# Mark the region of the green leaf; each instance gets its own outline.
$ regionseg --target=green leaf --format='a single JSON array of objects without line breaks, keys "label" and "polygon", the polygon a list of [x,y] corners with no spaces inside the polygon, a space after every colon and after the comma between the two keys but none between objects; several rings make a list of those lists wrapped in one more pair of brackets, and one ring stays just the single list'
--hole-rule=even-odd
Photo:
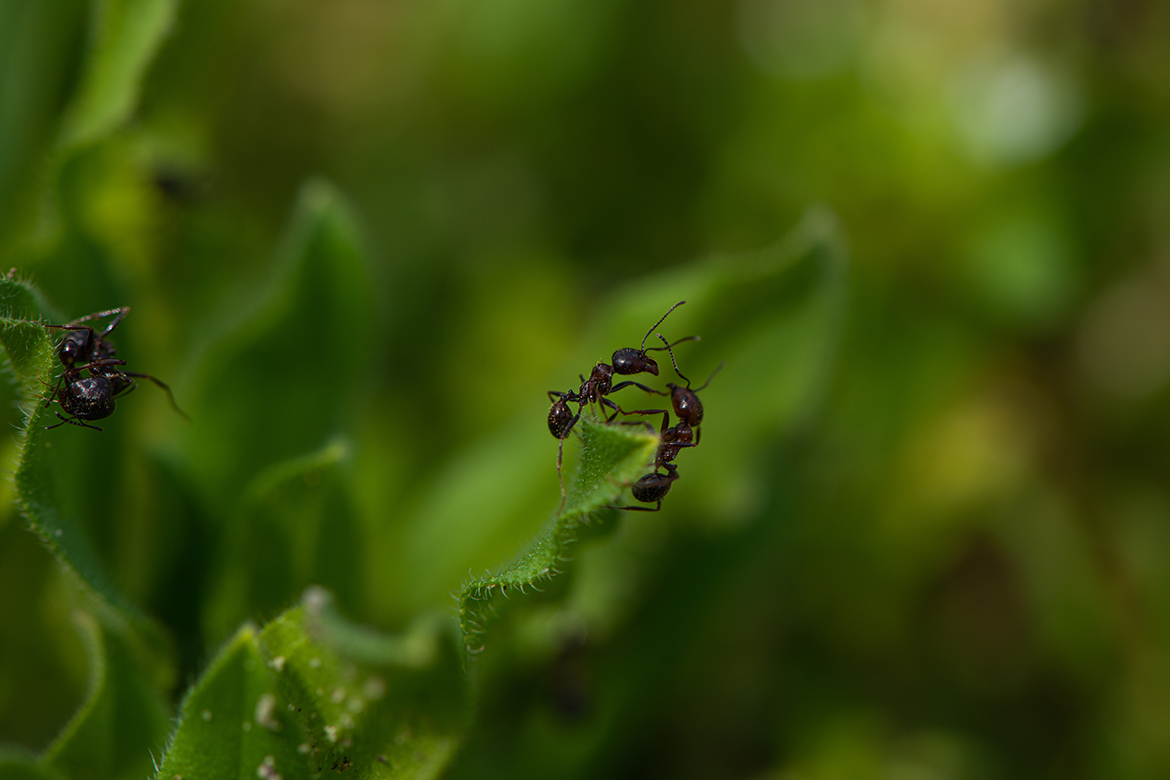
[{"label": "green leaf", "polygon": [[[758,253],[708,259],[629,283],[590,313],[581,345],[569,350],[557,379],[533,391],[530,403],[518,403],[524,417],[508,421],[498,432],[458,453],[428,487],[430,493],[404,522],[405,529],[378,550],[384,565],[373,571],[382,591],[397,600],[383,607],[392,615],[440,605],[461,575],[491,564],[536,530],[540,507],[557,507],[556,442],[544,426],[548,403],[543,390],[576,388],[578,375],[622,346],[637,346],[644,333],[676,302],[686,300],[657,330],[672,339],[700,334],[702,341],[682,343],[674,351],[681,369],[698,388],[721,362],[727,367],[699,394],[706,409],[701,446],[682,452],[676,462],[681,476],[662,507],[667,517],[691,516],[712,524],[732,524],[749,517],[771,477],[761,471],[760,449],[784,437],[798,435],[814,418],[823,401],[835,366],[845,310],[847,257],[840,229],[831,213],[812,210],[784,240]],[[664,408],[668,399],[628,388],[618,397],[625,408]],[[660,377],[643,380],[661,390],[669,380],[681,384],[666,356],[659,359]],[[565,442],[566,460],[575,457],[573,438]]]},{"label": "green leaf", "polygon": [[357,226],[343,198],[325,182],[311,182],[303,187],[267,291],[259,296],[247,290],[249,305],[227,304],[206,330],[210,338],[200,349],[185,395],[196,423],[188,432],[187,464],[210,495],[230,508],[248,482],[264,469],[288,459],[290,454],[311,452],[360,423],[354,410],[365,387],[373,313],[370,275]]},{"label": "green leaf", "polygon": [[40,380],[47,378],[46,365],[51,367],[53,359],[50,341],[42,324],[52,319],[49,307],[39,289],[27,281],[14,277],[0,278],[0,342],[3,346],[7,371],[16,380],[22,399],[27,402],[44,394],[44,386]]},{"label": "green leaf", "polygon": [[33,531],[94,599],[93,605],[112,626],[132,625],[146,642],[144,661],[155,665],[160,683],[166,678],[168,643],[162,631],[116,588],[79,523],[64,507],[60,480],[66,480],[76,464],[71,461],[62,462],[54,449],[54,431],[46,431],[46,425],[57,420],[43,400],[48,386],[56,375],[53,341],[43,323],[60,317],[51,317],[39,291],[27,281],[3,277],[0,281],[0,341],[9,371],[15,378],[26,416],[18,466],[14,478],[18,502]]},{"label": "green leaf", "polygon": [[0,131],[0,245],[8,250],[12,234],[35,222],[37,200],[28,194],[42,191],[38,179],[43,178],[46,155],[55,145],[69,86],[75,81],[76,52],[83,40],[84,3],[77,0],[9,0],[0,4]]},{"label": "green leaf", "polygon": [[246,489],[239,513],[226,525],[220,553],[216,557],[217,570],[215,589],[205,610],[205,635],[222,638],[243,620],[257,614],[274,614],[288,602],[288,596],[316,582],[339,592],[347,605],[354,607],[362,595],[361,567],[353,565],[357,550],[363,549],[341,468],[350,459],[350,445],[345,440],[338,440],[306,455],[283,462],[261,472]]},{"label": "green leaf", "polygon": [[460,599],[460,622],[467,652],[475,652],[482,638],[489,615],[495,612],[499,601],[515,592],[524,593],[526,588],[540,590],[540,585],[554,578],[572,557],[572,548],[595,512],[608,505],[615,504],[629,485],[651,470],[660,439],[639,428],[603,424],[589,417],[582,417],[574,430],[579,432],[583,452],[579,473],[568,494],[564,509],[526,551],[517,560],[495,573],[487,574],[464,585]]},{"label": "green leaf", "polygon": [[62,780],[61,775],[43,766],[35,755],[22,748],[11,746],[0,745],[0,780]]},{"label": "green leaf", "polygon": [[168,721],[168,708],[157,688],[144,673],[134,652],[113,632],[102,628],[93,616],[78,610],[75,618],[89,657],[91,683],[85,701],[61,734],[47,749],[42,758],[45,764],[74,779],[137,778],[147,773],[151,767],[152,751],[160,747],[166,736]]},{"label": "green leaf", "polygon": [[335,610],[331,597],[319,587],[307,591],[303,606],[291,609],[260,631],[245,625],[188,694],[181,708],[181,721],[157,777],[273,777],[276,772],[284,778],[316,777],[321,771],[354,771],[355,776],[390,778],[434,778],[448,763],[467,723],[467,693],[447,620],[423,619],[404,637],[391,637],[347,622]]},{"label": "green leaf", "polygon": [[158,777],[271,778],[277,773],[287,780],[312,777],[305,756],[296,750],[301,741],[298,727],[291,717],[285,702],[277,702],[272,676],[260,652],[257,629],[246,624],[227,645],[184,699],[180,709],[180,724],[167,749]]},{"label": "green leaf", "polygon": [[[773,481],[759,455],[769,443],[804,434],[824,405],[837,364],[847,307],[848,255],[842,230],[831,211],[811,209],[785,238],[761,252],[705,261],[682,271],[644,280],[646,285],[671,298],[688,300],[679,322],[663,324],[673,338],[682,333],[701,333],[701,343],[680,346],[676,353],[682,370],[698,388],[721,362],[726,366],[700,394],[705,410],[702,445],[679,457],[681,477],[671,494],[678,501],[700,501],[692,513],[710,517],[714,523],[734,523],[751,514],[760,493]],[[632,308],[640,293],[632,287],[619,296],[615,309]]]},{"label": "green leaf", "polygon": [[69,211],[68,196],[62,194],[71,164],[88,149],[108,138],[128,121],[136,108],[147,69],[172,26],[179,0],[91,0],[87,46],[81,69],[81,77],[62,115],[55,149],[50,150],[41,179],[43,183],[40,193],[41,211],[35,239],[43,250],[59,238],[62,226],[61,211]]},{"label": "green leaf", "polygon": [[80,86],[74,96],[63,123],[60,144],[63,149],[70,149],[96,141],[122,125],[134,110],[146,70],[173,23],[178,0],[93,0],[89,45]]}]

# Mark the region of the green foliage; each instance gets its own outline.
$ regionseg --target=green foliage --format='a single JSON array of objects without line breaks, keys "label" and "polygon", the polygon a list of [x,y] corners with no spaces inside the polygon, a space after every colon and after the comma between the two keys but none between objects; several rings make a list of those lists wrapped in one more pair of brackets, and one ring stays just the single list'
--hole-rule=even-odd
[{"label": "green foliage", "polygon": [[62,511],[57,481],[69,479],[67,470],[52,449],[51,435],[46,429],[46,423],[54,419],[48,405],[43,402],[45,382],[55,376],[53,342],[43,324],[48,321],[40,293],[27,282],[13,278],[0,279],[0,306],[4,307],[0,320],[0,340],[7,358],[7,365],[21,389],[26,412],[25,431],[20,463],[14,478],[21,507],[36,534],[94,595],[102,607],[109,609],[116,620],[123,620],[148,630],[149,620],[117,590],[75,519]]},{"label": "green foliage", "polygon": [[92,0],[90,34],[82,80],[65,115],[60,143],[63,150],[94,142],[114,130],[128,119],[134,109],[145,72],[172,24],[178,0]]},{"label": "green foliage", "polygon": [[74,615],[89,658],[91,679],[89,692],[74,718],[40,758],[43,764],[58,771],[65,777],[88,778],[139,778],[150,769],[150,752],[165,735],[169,721],[167,707],[154,680],[147,677],[135,654],[119,636],[105,629],[90,615],[79,611]]},{"label": "green foliage", "polygon": [[179,725],[166,753],[159,775],[231,777],[269,776],[314,777],[324,770],[361,772],[385,778],[433,778],[448,762],[464,726],[464,695],[450,630],[429,620],[402,637],[388,637],[341,619],[325,590],[313,589],[306,594],[303,606],[291,609],[261,630],[246,624],[212,662],[181,704]]},{"label": "green foliage", "polygon": [[[0,778],[381,777],[1061,777],[1158,778],[1170,775],[1170,525],[1168,287],[1165,276],[1166,92],[1170,69],[1166,13],[1141,0],[1117,10],[1028,0],[1010,7],[802,0],[645,4],[463,0],[434,3],[181,3],[176,0],[8,0],[0,4],[0,348],[8,381],[1,383],[0,500]],[[677,455],[678,476],[659,512],[615,512],[653,461],[657,439],[644,425],[604,426],[588,407],[564,448],[568,499],[561,505],[545,390],[563,391],[683,300],[658,330],[675,341],[678,371],[703,388],[702,443]],[[128,367],[168,383],[188,423],[147,378],[96,431],[61,425],[45,395],[59,374],[49,324],[125,304],[132,312],[110,337]],[[629,386],[613,396],[626,409],[664,408],[668,399]],[[663,351],[660,375],[634,377],[656,390],[679,378]]]},{"label": "green foliage", "polygon": [[[448,622],[424,616],[404,636],[387,636],[342,620],[326,590],[311,587],[302,606],[286,612],[261,629],[245,623],[203,673],[180,707],[180,724],[165,751],[160,775],[217,776],[277,773],[285,777],[311,776],[327,768],[358,766],[386,777],[431,777],[443,769],[464,737],[470,715],[462,653],[483,651],[505,598],[543,591],[573,562],[581,539],[613,527],[612,516],[597,525],[597,515],[652,466],[659,440],[640,426],[608,426],[585,415],[574,429],[583,446],[566,504],[511,565],[462,585],[458,637]],[[362,318],[357,274],[362,267],[352,230],[335,196],[317,184],[305,192],[273,283],[257,308],[213,335],[201,351],[185,402],[198,420],[227,417],[242,431],[254,425],[256,437],[233,440],[226,424],[192,425],[184,466],[216,506],[235,506],[222,532],[204,615],[206,636],[219,636],[250,616],[277,609],[296,589],[323,582],[355,605],[366,591],[359,567],[363,528],[356,520],[345,475],[353,446],[339,438],[308,454],[279,460],[279,453],[328,432],[297,424],[283,446],[262,432],[306,403],[302,392],[264,406],[273,386],[293,387],[302,371],[297,352],[320,354],[334,377],[352,377],[360,364],[361,341],[332,349]],[[16,278],[0,280],[6,306],[0,338],[30,410],[15,486],[31,527],[76,580],[109,629],[85,613],[78,614],[92,669],[90,691],[73,721],[39,760],[71,777],[122,777],[136,770],[160,737],[159,687],[167,678],[166,643],[159,628],[118,590],[70,509],[87,505],[67,478],[76,450],[59,457],[60,432],[44,429],[52,412],[43,399],[42,378],[54,376],[53,337],[42,323],[51,319],[37,290]],[[765,254],[701,265],[677,281],[693,294],[692,310],[723,325],[722,346],[735,351],[739,332],[746,360],[807,329],[783,369],[806,375],[807,386],[756,423],[792,427],[813,397],[831,349],[832,323],[840,314],[842,260],[830,224],[815,216],[787,242]],[[745,326],[725,302],[748,295],[783,299],[786,316]],[[313,407],[345,431],[345,415],[328,418],[330,403],[340,413],[361,396],[333,386]],[[648,320],[642,306],[619,299],[612,320]],[[229,404],[217,390],[227,378],[242,381],[254,377]],[[307,308],[318,314],[306,328],[293,313]],[[473,469],[459,478],[469,486],[483,482]],[[242,417],[237,407],[250,408],[259,420]],[[267,469],[252,465],[276,459]]]},{"label": "green foliage", "polygon": [[572,547],[579,539],[582,526],[588,524],[595,513],[616,501],[627,488],[647,471],[654,460],[659,441],[657,437],[640,431],[626,430],[583,417],[578,423],[583,452],[581,468],[563,507],[547,528],[516,561],[496,573],[486,575],[464,585],[460,601],[460,623],[468,652],[474,651],[471,641],[480,641],[493,604],[515,592],[524,593],[526,587],[537,590],[561,573],[561,569],[572,559]]},{"label": "green foliage", "polygon": [[32,753],[17,749],[0,747],[0,777],[4,780],[60,780],[61,776],[40,764]]}]

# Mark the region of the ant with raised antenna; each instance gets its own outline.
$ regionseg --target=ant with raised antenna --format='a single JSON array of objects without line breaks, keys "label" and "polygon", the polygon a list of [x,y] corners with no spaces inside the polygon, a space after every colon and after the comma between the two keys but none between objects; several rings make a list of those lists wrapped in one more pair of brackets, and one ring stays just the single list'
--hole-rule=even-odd
[{"label": "ant with raised antenna", "polygon": [[667,383],[670,392],[650,391],[663,395],[670,395],[672,406],[676,415],[679,419],[679,425],[685,425],[690,428],[699,428],[702,422],[704,410],[697,394],[708,386],[712,380],[725,366],[725,362],[721,362],[710,375],[703,385],[698,388],[691,389],[691,380],[681,373],[678,367],[669,343],[659,335],[666,345],[664,349],[670,354],[672,363],[677,375],[687,383],[685,388],[673,383]]},{"label": "ant with raised antenna", "polygon": [[604,397],[628,386],[635,386],[649,393],[663,394],[630,379],[615,385],[611,383],[615,374],[628,376],[643,373],[648,373],[657,376],[659,372],[658,365],[647,353],[651,351],[669,350],[673,346],[684,341],[699,340],[699,336],[690,336],[680,339],[672,344],[659,334],[666,346],[645,348],[645,342],[649,337],[676,308],[687,302],[680,301],[671,307],[647,332],[638,348],[627,347],[616,350],[611,357],[612,364],[597,362],[588,378],[578,375],[582,383],[576,394],[576,400],[582,408],[587,403],[599,402],[614,411],[614,416],[607,416],[605,421],[610,422],[618,413],[626,414],[614,401]]},{"label": "ant with raised antenna", "polygon": [[[128,306],[85,315],[64,325],[45,324],[46,328],[64,330],[66,334],[55,348],[56,354],[64,369],[46,400],[46,408],[55,400],[70,417],[55,413],[61,422],[45,428],[52,429],[66,423],[101,431],[102,428],[79,421],[102,419],[112,414],[115,408],[115,398],[137,388],[136,378],[148,379],[166,392],[172,408],[186,419],[191,420],[176,404],[169,385],[148,374],[117,369],[127,362],[115,357],[115,348],[106,338],[130,311]],[[113,319],[100,334],[92,327],[81,323],[112,315]],[[90,376],[84,377],[81,371],[88,371]]]},{"label": "ant with raised antenna", "polygon": [[[647,332],[638,348],[627,347],[616,350],[612,355],[610,365],[599,361],[593,368],[588,378],[580,374],[581,384],[577,392],[546,391],[553,401],[547,420],[550,433],[559,440],[557,467],[562,498],[560,506],[563,510],[566,497],[562,471],[564,442],[579,419],[586,403],[600,403],[606,422],[610,422],[619,414],[663,414],[666,410],[641,410],[627,412],[607,396],[628,386],[635,386],[649,393],[664,394],[632,380],[613,384],[614,374],[626,376],[647,373],[657,376],[659,372],[657,363],[646,353],[665,349],[669,351],[672,346],[687,340],[698,340],[698,336],[685,337],[671,344],[659,334],[666,346],[646,348],[645,342],[671,313],[686,301],[680,301],[671,307]],[[568,407],[568,403],[578,403],[578,410],[574,415]],[[613,411],[612,415],[606,414],[606,408]]]},{"label": "ant with raised antenna", "polygon": [[[657,503],[654,508],[635,506],[608,507],[628,511],[660,511],[661,502],[679,476],[677,469],[672,462],[677,456],[681,449],[698,446],[701,438],[701,424],[703,417],[703,407],[696,393],[706,388],[714,377],[726,364],[721,362],[700,388],[692,389],[690,380],[679,370],[669,343],[659,334],[670,356],[676,373],[687,383],[686,388],[673,383],[666,384],[671,392],[651,391],[664,395],[670,395],[673,409],[679,420],[676,425],[668,427],[669,413],[663,412],[664,416],[660,433],[660,443],[652,473],[643,476],[630,487],[634,498],[643,503]],[[659,468],[666,468],[667,474],[658,473]]]}]

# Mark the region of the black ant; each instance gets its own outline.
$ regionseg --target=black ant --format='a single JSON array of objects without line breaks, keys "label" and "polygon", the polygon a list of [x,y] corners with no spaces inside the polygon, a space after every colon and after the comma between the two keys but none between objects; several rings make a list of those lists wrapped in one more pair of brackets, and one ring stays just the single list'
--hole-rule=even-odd
[{"label": "black ant", "polygon": [[[558,451],[558,475],[562,497],[561,506],[562,510],[566,497],[562,471],[563,455],[563,443],[579,419],[586,403],[598,403],[614,411],[612,415],[607,415],[603,407],[603,415],[608,423],[619,414],[649,414],[664,413],[664,410],[643,410],[627,412],[606,396],[629,386],[636,386],[649,393],[664,394],[631,380],[613,384],[614,374],[629,376],[646,372],[656,376],[659,372],[658,365],[646,352],[665,349],[669,351],[672,345],[691,340],[698,340],[697,336],[685,337],[671,344],[659,335],[666,346],[645,348],[645,342],[674,309],[686,302],[680,301],[672,306],[648,331],[637,349],[630,347],[617,349],[612,355],[610,365],[598,361],[588,378],[580,375],[581,385],[577,392],[546,391],[550,398],[554,399],[547,421],[550,433],[559,440]],[[568,407],[568,403],[578,403],[578,410],[574,415]]]},{"label": "black ant", "polygon": [[[102,428],[78,421],[102,419],[112,414],[115,408],[114,398],[136,389],[135,378],[149,379],[167,393],[172,408],[186,419],[191,419],[176,406],[170,387],[150,374],[119,370],[116,366],[124,366],[126,362],[115,357],[115,347],[105,339],[129,312],[129,307],[121,307],[84,316],[64,325],[46,325],[45,327],[68,331],[56,348],[56,355],[65,369],[46,400],[46,407],[56,400],[71,418],[55,413],[62,422],[45,428],[52,429],[66,423],[101,431]],[[112,315],[113,319],[99,335],[94,328],[80,323]],[[81,371],[89,371],[90,377],[83,377]]]},{"label": "black ant", "polygon": [[[682,449],[698,446],[702,429],[694,430],[682,420],[674,426],[668,427],[669,414],[665,410],[660,435],[660,442],[654,465],[654,471],[638,479],[631,487],[631,492],[635,499],[644,503],[658,503],[653,509],[637,506],[611,506],[607,508],[631,511],[659,511],[662,500],[679,477],[677,469],[672,462]],[[667,474],[661,474],[657,472],[661,468],[666,468]]]},{"label": "black ant", "polygon": [[[720,363],[700,388],[691,389],[691,381],[679,370],[669,343],[665,347],[670,355],[676,374],[687,383],[686,387],[682,387],[674,383],[667,383],[672,406],[679,419],[679,426],[698,429],[702,422],[704,410],[697,394],[708,386],[712,380],[724,367],[725,363]],[[660,391],[650,391],[664,395],[668,394]]]},{"label": "black ant", "polygon": [[[671,344],[659,334],[666,346],[645,348],[645,342],[672,311],[686,302],[680,301],[672,306],[648,331],[637,349],[631,347],[616,349],[611,358],[611,365],[599,362],[594,366],[589,377],[579,376],[582,383],[574,399],[583,408],[584,404],[598,402],[614,411],[614,415],[605,417],[607,422],[612,421],[617,414],[638,414],[643,412],[624,412],[614,401],[604,397],[628,386],[635,386],[649,393],[663,394],[632,380],[612,384],[614,374],[629,376],[641,373],[647,373],[657,376],[659,372],[658,365],[647,353],[651,351],[669,350],[673,346],[684,341],[698,340],[697,336],[685,337]],[[650,411],[645,413],[658,413]]]},{"label": "black ant", "polygon": [[[671,357],[676,373],[688,383],[686,387],[668,383],[673,408],[680,421],[674,426],[668,427],[669,413],[663,412],[664,416],[660,433],[660,443],[652,473],[645,475],[631,486],[631,492],[635,499],[644,503],[656,503],[655,508],[632,506],[610,507],[616,509],[631,511],[659,511],[663,499],[679,476],[676,468],[672,462],[677,456],[681,449],[697,446],[701,439],[701,424],[703,417],[703,408],[696,393],[706,388],[714,377],[726,365],[722,362],[712,373],[703,385],[696,389],[690,389],[690,380],[681,374],[670,348],[671,344],[667,343],[666,348]],[[659,468],[666,468],[667,474],[658,474]],[[659,335],[665,344],[666,339]],[[651,391],[666,395],[659,391]]]}]

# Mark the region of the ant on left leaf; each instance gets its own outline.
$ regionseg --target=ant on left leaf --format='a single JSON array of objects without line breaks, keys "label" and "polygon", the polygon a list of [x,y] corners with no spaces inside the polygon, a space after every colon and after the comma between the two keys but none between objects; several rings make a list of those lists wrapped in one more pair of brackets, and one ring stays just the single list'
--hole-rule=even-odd
[{"label": "ant on left leaf", "polygon": [[[129,312],[129,306],[88,314],[63,325],[45,324],[45,328],[65,331],[65,335],[55,347],[55,353],[64,370],[46,399],[46,408],[56,400],[68,417],[55,412],[61,422],[45,428],[51,429],[67,423],[99,431],[100,427],[82,422],[103,419],[115,411],[115,399],[136,389],[135,379],[148,379],[167,393],[172,408],[186,419],[191,419],[178,408],[168,385],[149,374],[122,370],[127,361],[116,357],[114,345],[106,339]],[[100,333],[93,327],[81,323],[113,317]]]}]

